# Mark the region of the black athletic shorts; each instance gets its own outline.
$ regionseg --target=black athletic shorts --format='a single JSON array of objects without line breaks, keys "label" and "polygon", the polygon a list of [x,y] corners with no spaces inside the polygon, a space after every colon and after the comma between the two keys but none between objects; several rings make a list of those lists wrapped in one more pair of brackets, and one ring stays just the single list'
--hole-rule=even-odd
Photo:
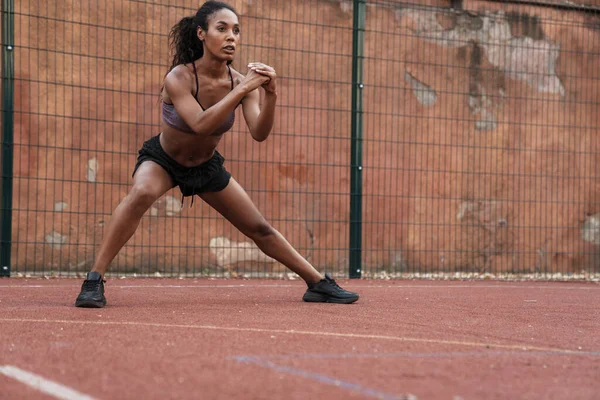
[{"label": "black athletic shorts", "polygon": [[146,161],[152,161],[160,165],[171,177],[174,183],[173,187],[178,186],[184,196],[191,196],[206,192],[217,192],[223,190],[229,183],[231,175],[224,167],[224,159],[222,155],[216,151],[211,159],[197,166],[191,167],[182,166],[173,159],[165,152],[160,144],[160,134],[146,141],[138,153],[137,162],[134,169],[133,176],[141,164]]}]

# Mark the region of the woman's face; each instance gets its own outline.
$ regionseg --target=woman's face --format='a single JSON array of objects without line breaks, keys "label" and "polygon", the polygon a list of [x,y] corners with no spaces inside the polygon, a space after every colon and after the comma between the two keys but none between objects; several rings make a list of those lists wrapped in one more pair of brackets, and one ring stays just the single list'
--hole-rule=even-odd
[{"label": "woman's face", "polygon": [[205,31],[201,28],[198,29],[198,36],[203,41],[205,53],[209,53],[216,58],[229,61],[233,61],[236,50],[240,40],[240,30],[238,17],[235,13],[227,9],[221,9],[210,16],[208,20],[208,30]]}]

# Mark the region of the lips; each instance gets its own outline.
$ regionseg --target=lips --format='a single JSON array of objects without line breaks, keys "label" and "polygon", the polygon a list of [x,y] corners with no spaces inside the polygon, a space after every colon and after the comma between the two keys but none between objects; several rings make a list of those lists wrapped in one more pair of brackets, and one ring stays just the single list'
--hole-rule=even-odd
[{"label": "lips", "polygon": [[223,50],[227,52],[233,52],[235,51],[235,47],[231,45],[228,45],[223,47]]}]

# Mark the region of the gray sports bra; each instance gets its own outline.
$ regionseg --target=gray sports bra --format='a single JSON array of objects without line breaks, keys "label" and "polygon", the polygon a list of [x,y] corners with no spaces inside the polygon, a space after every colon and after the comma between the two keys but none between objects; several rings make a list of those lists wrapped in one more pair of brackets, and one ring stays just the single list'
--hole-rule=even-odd
[{"label": "gray sports bra", "polygon": [[[162,101],[162,119],[168,126],[186,133],[195,133],[178,114],[173,104]],[[228,131],[233,127],[235,120],[235,113],[232,111],[219,127],[215,131],[210,134],[213,135],[220,135]],[[205,110],[196,97],[198,93],[199,87],[197,72],[195,63],[192,63],[194,70],[196,82],[196,92],[194,96],[202,109]],[[231,78],[231,88],[233,91],[234,85],[231,69],[228,64],[230,80]]]}]

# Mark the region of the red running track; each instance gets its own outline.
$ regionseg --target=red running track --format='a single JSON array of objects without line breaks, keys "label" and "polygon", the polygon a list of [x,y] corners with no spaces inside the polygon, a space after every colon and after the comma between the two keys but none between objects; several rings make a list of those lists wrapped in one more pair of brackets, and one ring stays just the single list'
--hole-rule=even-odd
[{"label": "red running track", "polygon": [[300,281],[136,279],[109,279],[106,286],[108,305],[103,309],[79,309],[72,306],[82,281],[70,279],[0,279],[0,399],[308,399],[565,399],[598,399],[600,395],[600,286],[596,283],[566,283],[430,281],[341,281],[342,286],[360,292],[362,300],[352,305],[310,304],[300,301],[305,287]]}]

